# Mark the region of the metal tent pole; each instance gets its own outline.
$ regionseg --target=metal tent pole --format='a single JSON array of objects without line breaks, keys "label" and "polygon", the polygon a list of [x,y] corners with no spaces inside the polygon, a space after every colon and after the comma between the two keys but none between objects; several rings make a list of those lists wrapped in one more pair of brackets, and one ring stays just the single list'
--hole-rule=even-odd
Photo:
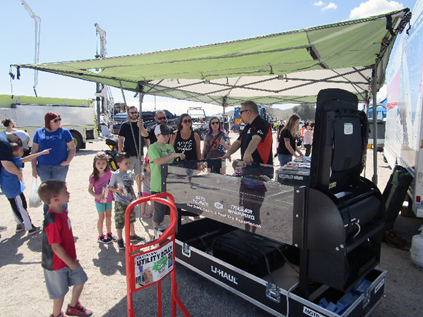
[{"label": "metal tent pole", "polygon": [[377,106],[377,67],[378,61],[376,58],[372,81],[372,85],[373,107],[373,163],[374,167],[373,172],[373,176],[372,180],[375,185],[377,185],[378,178],[377,175],[377,112],[376,114]]}]

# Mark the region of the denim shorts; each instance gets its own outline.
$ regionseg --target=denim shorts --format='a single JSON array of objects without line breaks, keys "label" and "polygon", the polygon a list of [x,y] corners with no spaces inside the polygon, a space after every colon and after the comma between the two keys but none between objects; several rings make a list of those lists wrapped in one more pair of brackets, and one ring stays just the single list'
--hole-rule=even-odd
[{"label": "denim shorts", "polygon": [[97,203],[96,201],[95,205],[96,203],[96,208],[99,213],[101,213],[105,211],[106,210],[111,210],[112,208],[112,202],[108,203]]},{"label": "denim shorts", "polygon": [[80,265],[76,270],[72,270],[68,267],[63,268],[59,270],[52,271],[44,269],[45,282],[49,296],[52,300],[61,298],[65,296],[69,289],[69,286],[77,285],[81,285],[85,283],[88,279],[87,275]]}]

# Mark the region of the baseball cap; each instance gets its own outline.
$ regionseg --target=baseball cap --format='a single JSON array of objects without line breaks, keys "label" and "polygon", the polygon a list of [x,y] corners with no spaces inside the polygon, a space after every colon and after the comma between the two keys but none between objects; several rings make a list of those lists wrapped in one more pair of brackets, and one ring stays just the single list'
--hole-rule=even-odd
[{"label": "baseball cap", "polygon": [[167,125],[165,124],[160,124],[155,127],[155,135],[161,135],[159,134],[167,135],[171,134],[171,132]]}]

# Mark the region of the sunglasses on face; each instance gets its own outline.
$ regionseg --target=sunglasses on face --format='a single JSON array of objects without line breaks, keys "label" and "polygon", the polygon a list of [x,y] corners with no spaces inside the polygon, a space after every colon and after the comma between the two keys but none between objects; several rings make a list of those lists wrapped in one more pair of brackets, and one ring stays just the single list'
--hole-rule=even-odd
[{"label": "sunglasses on face", "polygon": [[165,115],[164,117],[158,117],[157,120],[165,120],[166,119]]},{"label": "sunglasses on face", "polygon": [[129,114],[138,114],[138,112],[129,112]]},{"label": "sunglasses on face", "polygon": [[244,112],[249,111],[249,109],[244,109],[246,110],[241,110],[240,113],[241,114]]},{"label": "sunglasses on face", "polygon": [[50,120],[55,123],[59,122],[63,119],[59,118],[57,118],[53,120]]},{"label": "sunglasses on face", "polygon": [[191,123],[192,122],[191,119],[186,119],[181,122],[185,123]]},{"label": "sunglasses on face", "polygon": [[218,125],[220,123],[218,122],[211,122],[211,125]]}]

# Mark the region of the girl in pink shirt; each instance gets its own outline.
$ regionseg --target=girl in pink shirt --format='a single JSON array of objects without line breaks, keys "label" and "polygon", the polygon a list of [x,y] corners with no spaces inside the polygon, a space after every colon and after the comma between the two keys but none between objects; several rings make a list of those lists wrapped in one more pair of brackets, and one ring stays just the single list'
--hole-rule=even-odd
[{"label": "girl in pink shirt", "polygon": [[[94,156],[93,167],[93,172],[90,177],[89,182],[88,192],[95,198],[95,202],[99,217],[97,225],[99,235],[97,241],[103,244],[118,240],[117,237],[112,234],[111,229],[111,214],[113,195],[109,188],[109,183],[112,174],[109,167],[107,156],[104,152],[99,152]],[[106,219],[106,224],[107,234],[103,234],[103,227],[104,219]]]}]

